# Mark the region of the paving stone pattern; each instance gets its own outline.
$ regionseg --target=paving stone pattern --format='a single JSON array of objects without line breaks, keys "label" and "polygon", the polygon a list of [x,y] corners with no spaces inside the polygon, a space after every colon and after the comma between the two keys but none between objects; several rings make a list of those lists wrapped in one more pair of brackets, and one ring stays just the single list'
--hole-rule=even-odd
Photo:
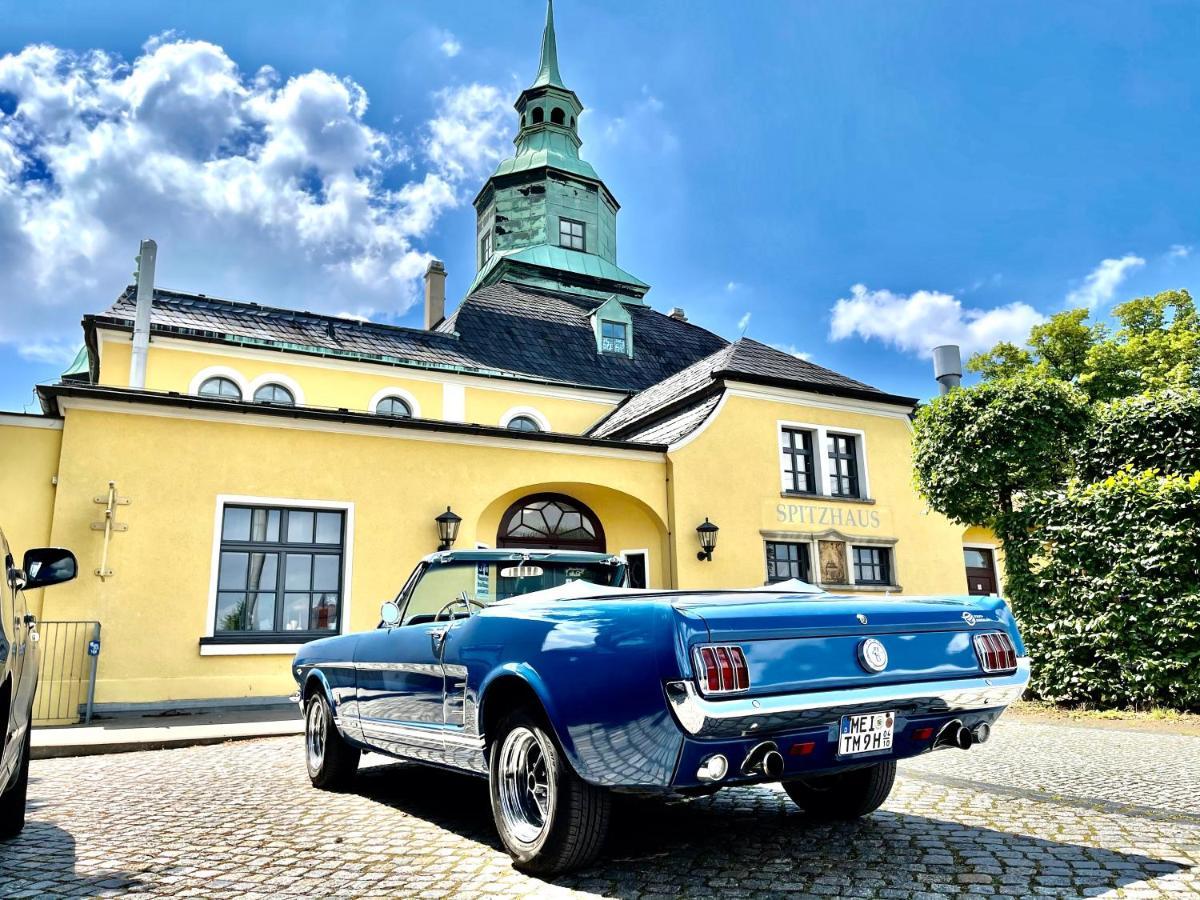
[{"label": "paving stone pattern", "polygon": [[368,756],[352,793],[330,794],[311,789],[303,772],[301,738],[278,738],[205,747],[33,762],[29,824],[20,839],[0,845],[0,897],[90,896],[267,897],[679,896],[772,897],[784,894],[863,897],[1200,896],[1200,738],[1004,721],[989,744],[966,753],[949,749],[904,763],[896,789],[882,810],[863,822],[825,826],[808,821],[777,787],[727,790],[712,798],[670,803],[627,801],[620,805],[606,854],[594,868],[547,883],[515,872],[494,836],[484,781]]}]

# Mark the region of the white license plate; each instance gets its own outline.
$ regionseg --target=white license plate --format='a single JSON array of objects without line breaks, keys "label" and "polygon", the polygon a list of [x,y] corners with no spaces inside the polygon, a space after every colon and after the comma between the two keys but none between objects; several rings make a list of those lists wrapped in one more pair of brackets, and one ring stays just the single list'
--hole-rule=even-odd
[{"label": "white license plate", "polygon": [[838,755],[844,757],[890,750],[893,744],[894,712],[886,712],[843,716],[840,721]]}]

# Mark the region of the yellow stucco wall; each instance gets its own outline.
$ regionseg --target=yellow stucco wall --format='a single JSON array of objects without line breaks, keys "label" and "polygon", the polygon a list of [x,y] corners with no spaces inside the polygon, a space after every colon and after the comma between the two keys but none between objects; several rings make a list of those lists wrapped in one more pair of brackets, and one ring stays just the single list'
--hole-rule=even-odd
[{"label": "yellow stucco wall", "polygon": [[[46,596],[46,615],[55,618],[97,618],[103,623],[104,644],[99,663],[97,702],[110,703],[285,695],[292,690],[287,655],[201,656],[198,639],[209,632],[208,610],[213,563],[215,513],[219,495],[353,503],[349,631],[374,627],[381,601],[395,595],[419,557],[437,548],[433,518],[449,504],[464,518],[456,547],[471,548],[478,541],[494,545],[499,517],[512,499],[531,490],[560,489],[587,502],[602,519],[610,550],[650,548],[653,583],[661,584],[666,512],[665,466],[659,453],[633,459],[501,446],[415,439],[393,428],[347,433],[162,415],[163,409],[113,404],[123,412],[67,408],[52,540],[77,551],[84,575]],[[103,537],[88,526],[98,515],[93,499],[111,479],[132,503],[117,512],[130,529],[113,537],[108,561],[114,576],[102,582],[90,572],[99,564]]]},{"label": "yellow stucco wall", "polygon": [[[0,497],[4,498],[0,512],[0,523],[15,559],[19,562],[24,552],[32,547],[48,545],[51,539],[51,523],[55,493],[54,478],[57,471],[62,431],[52,427],[35,427],[34,423],[47,424],[54,420],[36,420],[22,422],[22,417],[0,415]],[[25,596],[35,615],[41,615],[42,591],[28,591]]]},{"label": "yellow stucco wall", "polygon": [[[966,593],[966,582],[962,556],[961,527],[927,510],[913,486],[909,424],[906,419],[770,399],[728,395],[702,434],[670,455],[678,579],[680,585],[729,586],[762,584],[767,579],[763,531],[784,533],[800,541],[831,528],[850,538],[896,539],[894,555],[896,577],[904,594]],[[777,429],[779,421],[863,430],[871,504],[782,496]],[[720,526],[717,548],[713,561],[698,562],[695,527],[707,517]]]},{"label": "yellow stucco wall", "polygon": [[[597,396],[593,399],[553,396],[553,391],[532,384],[522,391],[517,382],[443,375],[433,371],[421,372],[367,363],[342,363],[275,351],[256,351],[253,355],[222,352],[220,345],[193,342],[187,350],[162,340],[152,342],[148,353],[146,389],[188,393],[200,372],[216,367],[233,369],[247,385],[268,375],[281,375],[299,385],[304,405],[366,411],[379,390],[398,389],[409,394],[416,404],[416,414],[426,419],[445,419],[454,417],[445,400],[444,381],[463,386],[463,421],[498,426],[506,413],[517,408],[533,408],[549,425],[549,431],[580,434],[615,406],[622,395]],[[107,334],[101,344],[100,384],[128,387],[131,346],[127,335]]]}]

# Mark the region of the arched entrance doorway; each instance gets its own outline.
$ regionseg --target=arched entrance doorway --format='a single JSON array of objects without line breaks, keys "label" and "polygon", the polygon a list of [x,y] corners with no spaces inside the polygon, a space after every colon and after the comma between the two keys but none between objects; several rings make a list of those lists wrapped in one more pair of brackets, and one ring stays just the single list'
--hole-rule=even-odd
[{"label": "arched entrance doorway", "polygon": [[606,544],[604,532],[599,519],[586,505],[566,495],[551,493],[542,493],[524,497],[511,505],[501,518],[497,538],[497,548],[559,549],[599,552],[605,552]]}]

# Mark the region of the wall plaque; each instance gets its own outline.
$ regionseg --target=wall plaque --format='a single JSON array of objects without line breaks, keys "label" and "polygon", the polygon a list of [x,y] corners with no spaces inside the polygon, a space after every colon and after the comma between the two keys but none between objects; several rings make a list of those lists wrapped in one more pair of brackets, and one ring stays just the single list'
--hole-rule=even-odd
[{"label": "wall plaque", "polygon": [[820,582],[828,584],[849,584],[846,567],[846,544],[841,541],[834,541],[822,540],[818,542],[819,554]]}]

